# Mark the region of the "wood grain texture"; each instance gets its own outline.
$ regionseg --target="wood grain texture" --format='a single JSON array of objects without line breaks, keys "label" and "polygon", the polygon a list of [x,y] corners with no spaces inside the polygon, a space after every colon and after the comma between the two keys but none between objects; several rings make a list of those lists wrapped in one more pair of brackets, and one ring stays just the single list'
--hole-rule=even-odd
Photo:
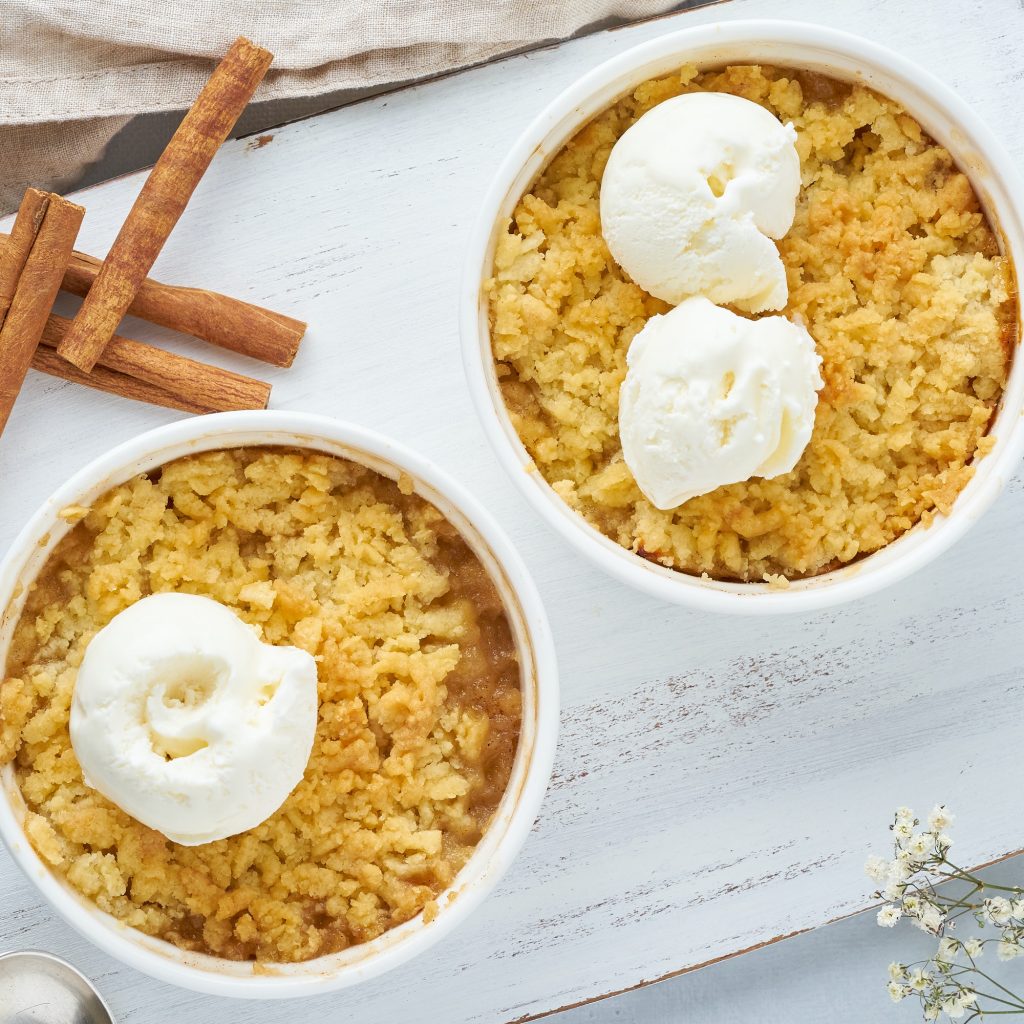
[{"label": "wood grain texture", "polygon": [[[53,949],[96,977],[121,1021],[273,1024],[284,1019],[358,1020],[362,1024],[499,1024],[614,992],[828,921],[866,906],[870,887],[861,870],[867,852],[884,852],[887,817],[899,802],[924,809],[945,800],[957,811],[957,853],[964,863],[987,861],[1021,847],[1024,792],[1004,785],[1006,745],[991,742],[992,730],[1020,710],[1024,694],[1017,640],[1024,603],[1024,481],[1019,474],[974,532],[934,565],[885,593],[836,610],[776,620],[725,619],[660,604],[611,581],[582,561],[534,517],[491,454],[464,386],[457,335],[457,288],[469,225],[509,142],[561,88],[597,63],[657,34],[718,19],[757,16],[824,20],[892,46],[949,81],[1001,135],[1016,159],[1024,159],[1018,50],[1024,15],[1014,0],[933,0],[929,4],[860,0],[826,7],[815,0],[734,0],[724,5],[579,40],[380,98],[278,130],[262,149],[231,142],[221,152],[156,269],[162,280],[196,280],[308,319],[311,327],[292,371],[269,371],[277,406],[343,417],[379,428],[437,461],[481,497],[520,547],[547,604],[558,648],[565,708],[554,782],[524,851],[492,897],[463,927],[418,961],[354,990],[287,1006],[234,1003],[173,990],[120,966],[68,931],[6,860],[0,860],[0,945]],[[175,417],[34,376],[27,384],[0,453],[0,480],[19,482],[0,504],[0,542],[8,542],[41,500],[74,469],[120,440]],[[92,189],[82,248],[104,252],[139,187],[137,176]],[[196,347],[134,322],[127,333],[194,353]],[[243,221],[253,242],[242,266],[233,242]],[[48,433],[33,432],[34,413],[46,409]]]}]

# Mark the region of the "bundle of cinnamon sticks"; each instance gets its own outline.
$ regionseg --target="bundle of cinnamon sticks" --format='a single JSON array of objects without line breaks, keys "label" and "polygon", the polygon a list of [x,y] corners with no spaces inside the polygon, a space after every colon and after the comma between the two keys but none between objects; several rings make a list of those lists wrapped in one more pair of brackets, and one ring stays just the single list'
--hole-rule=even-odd
[{"label": "bundle of cinnamon sticks", "polygon": [[[0,234],[0,433],[4,428],[29,368],[129,398],[194,413],[267,407],[271,389],[266,383],[115,334],[126,313],[283,368],[291,365],[306,327],[301,321],[211,291],[163,284],[148,278],[149,271],[220,145],[224,142],[270,65],[272,54],[240,37],[220,63],[153,168],[106,258],[102,261],[73,249],[85,209],[55,194],[28,189],[9,235]],[[51,312],[59,289],[85,297],[77,314],[70,321]]]}]

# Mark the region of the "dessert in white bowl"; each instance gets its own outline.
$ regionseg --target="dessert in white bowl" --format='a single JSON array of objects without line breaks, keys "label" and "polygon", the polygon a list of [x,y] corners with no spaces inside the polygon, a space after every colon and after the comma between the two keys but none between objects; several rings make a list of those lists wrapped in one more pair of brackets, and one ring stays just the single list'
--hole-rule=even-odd
[{"label": "dessert in white bowl", "polygon": [[[421,913],[436,914],[435,899],[454,879],[484,835],[511,777],[521,724],[520,668],[508,619],[494,584],[454,527],[410,487],[351,461],[324,454],[277,448],[233,448],[187,456],[141,474],[100,496],[52,554],[27,597],[0,686],[4,739],[0,759],[11,762],[30,813],[26,833],[50,867],[114,918],[181,947],[230,959],[281,962],[303,961],[368,942]],[[195,830],[180,843],[192,803]],[[274,729],[278,711],[291,717],[287,730]],[[221,773],[240,790],[235,797],[220,785]],[[274,649],[269,653],[251,633],[255,629]],[[251,731],[255,747],[235,743]]]},{"label": "dessert in white bowl", "polygon": [[[738,63],[703,70],[693,64],[642,82],[580,129],[552,157],[519,200],[495,243],[493,268],[485,284],[495,373],[511,422],[540,474],[575,512],[626,549],[666,568],[713,579],[783,584],[848,566],[949,510],[994,442],[988,432],[1008,379],[1018,329],[1013,269],[967,175],[900,103],[861,85],[781,66]],[[814,338],[823,380],[808,444],[790,472],[727,480],[710,492],[680,487],[682,503],[666,509],[651,501],[624,450],[619,414],[630,348],[654,317],[672,308],[633,278],[630,265],[647,280],[649,262],[622,250],[619,221],[609,229],[604,214],[608,184],[621,191],[624,179],[604,177],[633,132],[666,105],[701,94],[730,94],[762,107],[784,135],[787,123],[795,126],[802,180],[791,228],[776,243],[757,233],[786,269],[786,283],[769,301],[785,300],[781,315]],[[710,163],[703,160],[671,180],[706,205],[706,240],[720,246],[712,277],[701,278],[705,240],[686,208],[648,225],[648,236],[675,241],[681,255],[673,266],[664,241],[661,264],[689,288],[735,285],[737,295],[762,281],[730,258],[718,205],[741,178],[725,182],[721,198],[702,178]],[[694,122],[694,152],[739,153],[739,126]],[[655,134],[668,158],[660,176],[673,175],[682,140]],[[634,177],[633,206],[642,207],[651,192]]]},{"label": "dessert in white bowl", "polygon": [[[549,631],[535,590],[515,551],[484,509],[434,465],[371,431],[318,416],[291,413],[240,413],[208,416],[169,425],[124,444],[98,459],[62,486],[31,520],[0,565],[0,601],[8,613],[0,620],[0,652],[14,681],[5,683],[2,745],[21,747],[13,762],[1,769],[0,832],[17,865],[69,923],[113,956],[155,978],[218,995],[275,998],[333,991],[383,973],[436,943],[481,902],[508,866],[533,823],[552,763],[557,728],[557,680]],[[379,561],[372,547],[360,546],[357,534],[341,530],[349,514],[321,520],[315,515],[317,503],[330,500],[331,478],[339,485],[334,500],[354,502],[366,516],[361,529],[369,530],[389,504],[422,510],[428,529],[416,530],[416,542],[427,559],[452,556],[439,575],[427,573],[423,580],[440,604],[431,612],[425,602],[419,610],[443,630],[447,619],[436,614],[447,600],[455,600],[449,625],[456,629],[463,610],[507,622],[518,670],[500,684],[515,687],[522,719],[518,732],[497,728],[516,743],[508,784],[501,793],[485,782],[500,786],[503,758],[488,747],[489,765],[462,763],[469,786],[463,796],[438,790],[430,799],[453,809],[464,802],[468,830],[453,838],[434,862],[441,873],[449,872],[451,883],[429,898],[430,878],[417,877],[401,865],[416,853],[408,844],[389,859],[395,870],[405,873],[396,893],[426,897],[421,912],[390,926],[366,900],[355,901],[372,929],[374,919],[386,927],[376,937],[350,935],[342,911],[334,930],[344,947],[330,952],[330,928],[327,918],[285,912],[283,927],[257,932],[248,943],[214,949],[215,934],[203,934],[202,922],[194,917],[182,923],[191,930],[174,930],[174,907],[183,892],[201,900],[214,896],[208,884],[197,887],[205,862],[241,842],[257,848],[291,830],[297,840],[287,858],[302,857],[301,833],[308,827],[332,830],[332,815],[308,802],[315,797],[326,766],[323,759],[335,756],[323,746],[340,722],[338,702],[324,697],[339,681],[335,669],[320,669],[317,737],[304,778],[283,807],[255,830],[197,847],[172,843],[109,805],[85,787],[66,732],[75,667],[61,672],[58,658],[26,680],[17,668],[32,661],[36,643],[49,643],[56,653],[83,615],[82,602],[73,597],[62,610],[70,620],[53,636],[48,626],[38,633],[25,623],[39,620],[34,613],[52,602],[56,590],[75,585],[76,572],[48,574],[56,560],[73,552],[87,560],[91,551],[104,559],[141,537],[137,531],[183,530],[176,543],[155,543],[153,563],[123,564],[130,577],[143,578],[157,566],[165,590],[222,589],[225,597],[236,587],[242,617],[262,631],[262,640],[280,646],[304,600],[294,591],[295,562],[327,551],[316,538],[334,533],[335,543],[352,546],[351,558]],[[203,509],[189,498],[187,480],[240,468],[236,454],[258,475],[251,458],[254,450],[285,456],[289,472],[249,480],[247,493],[253,499],[267,487],[308,485],[303,501],[260,512],[263,526],[277,540],[276,558],[292,582],[284,598],[260,564],[260,543],[253,543],[252,528],[259,525],[246,511],[250,504],[226,499],[241,484],[237,476],[229,489],[215,488],[199,500],[224,502],[218,506],[230,520],[239,516],[247,522],[240,553],[248,568],[242,575],[224,570],[231,561],[231,544],[202,544],[204,528],[186,524]],[[77,888],[69,876],[77,854],[74,844],[89,841],[84,831],[74,838],[55,834],[72,819],[48,821],[44,812],[60,812],[59,805],[31,807],[28,801],[48,800],[60,794],[45,783],[52,771],[67,775],[67,796],[76,802],[85,800],[78,816],[78,828],[91,828],[93,841],[106,842],[100,831],[125,827],[127,843],[107,850],[125,858],[117,870],[147,869],[146,853],[151,855],[151,883],[143,878],[121,897]],[[87,601],[97,602],[105,622],[144,594],[116,584],[109,568],[91,575]],[[344,583],[337,593],[349,593],[356,601],[330,628],[350,630],[376,621],[361,614],[385,596],[378,587]],[[446,680],[453,693],[445,702],[443,730],[457,723],[451,707],[465,702],[482,663],[475,655],[456,667]],[[106,899],[138,899],[137,910],[149,914],[144,904],[155,899],[169,911],[164,931],[157,918],[128,920],[98,904]],[[401,545],[397,521],[390,526],[382,547],[405,552],[399,563],[385,563],[380,569],[398,582],[411,579],[415,550]],[[305,873],[306,882],[283,864],[269,898],[291,900],[299,911],[304,890],[317,872]],[[457,773],[457,743],[424,773],[415,764],[407,765],[417,788]],[[452,650],[423,637],[435,663],[415,668],[415,689],[434,686],[436,671],[451,663]],[[109,859],[96,853],[95,864],[75,871],[79,878],[117,889],[116,873],[103,870]],[[485,660],[509,654],[509,647],[497,643],[490,654],[487,639],[471,630],[458,641]],[[311,926],[321,932],[321,953],[302,959],[302,941],[290,956],[274,948],[290,938],[312,938]],[[35,684],[45,685],[44,673],[57,670],[61,678],[51,707],[35,703]],[[82,531],[112,515],[107,547],[83,543]],[[315,615],[299,615],[293,646],[309,647],[315,640]],[[353,846],[342,837],[340,848],[355,868],[361,859],[367,871],[375,850]],[[134,528],[121,532],[115,514],[126,485],[139,493],[124,513]],[[388,501],[369,504],[358,484],[346,497],[346,480],[381,487]],[[196,869],[182,891],[174,876],[174,862],[191,859]],[[382,740],[371,727],[367,744],[345,743],[341,754],[367,753]],[[288,522],[300,515],[312,532],[289,539]],[[396,755],[419,741],[416,729],[391,744]],[[404,681],[396,665],[378,680],[382,689]],[[470,696],[470,718],[481,724],[487,708]],[[170,505],[153,494],[154,483],[177,491]],[[330,786],[344,786],[349,774],[333,770],[326,776]],[[154,517],[132,515],[148,493]],[[28,766],[49,745],[59,758],[42,757],[34,773]],[[425,726],[434,712],[429,702],[417,718]],[[482,600],[492,585],[500,600],[497,606]],[[193,582],[176,588],[171,581],[186,572]],[[358,829],[374,826],[369,817],[350,820]],[[386,800],[393,786],[378,784],[376,796]],[[379,611],[394,627],[400,620],[383,606]],[[366,672],[351,674],[344,685],[357,685]],[[50,857],[71,854],[62,870]],[[455,592],[474,593],[466,607]],[[445,538],[435,550],[430,547],[431,535]],[[472,821],[486,827],[476,841]],[[331,558],[314,572],[331,572]],[[182,544],[197,556],[181,558]],[[325,477],[315,467],[337,467]],[[133,854],[134,837],[146,840]],[[397,836],[395,820],[384,832]],[[451,592],[444,592],[444,578],[451,578]],[[462,543],[470,558],[457,558]],[[258,857],[257,872],[270,863]],[[396,651],[379,651],[394,661]],[[28,774],[38,775],[23,789]],[[330,641],[326,628],[319,642]]]}]

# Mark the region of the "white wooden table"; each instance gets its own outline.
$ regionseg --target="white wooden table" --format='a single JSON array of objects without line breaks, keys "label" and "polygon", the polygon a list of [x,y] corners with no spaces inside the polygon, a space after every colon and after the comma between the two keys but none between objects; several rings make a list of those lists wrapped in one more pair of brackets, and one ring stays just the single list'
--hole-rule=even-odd
[{"label": "white wooden table", "polygon": [[[702,965],[858,910],[869,901],[861,867],[869,847],[880,850],[893,806],[947,801],[958,811],[959,856],[971,864],[995,859],[1024,845],[1024,789],[991,783],[1006,778],[1007,739],[995,735],[1022,711],[1024,680],[1018,649],[1024,594],[1024,482],[1019,475],[980,526],[938,564],[882,595],[828,613],[772,621],[717,618],[659,604],[618,585],[583,563],[533,516],[493,459],[464,389],[457,334],[457,286],[467,232],[485,188],[511,140],[552,96],[595,63],[659,33],[716,19],[762,16],[828,21],[896,47],[953,84],[1024,160],[1024,88],[1018,70],[1024,15],[1016,0],[846,0],[735,0],[721,5],[564,44],[375,99],[278,130],[269,144],[229,143],[219,155],[156,268],[160,279],[204,285],[303,316],[312,327],[294,370],[278,373],[177,338],[172,346],[274,380],[274,405],[344,417],[380,428],[432,457],[481,494],[520,547],[548,604],[560,656],[564,699],[562,738],[551,790],[521,858],[494,895],[461,930],[421,960],[356,990],[285,1007],[214,1000],[158,984],[113,962],[68,931],[0,852],[0,948],[42,947],[67,956],[98,981],[120,1019],[145,1024],[329,1019],[361,1022],[504,1022],[541,1014]],[[6,545],[33,509],[74,469],[115,443],[175,416],[32,375],[0,448],[0,545]],[[80,249],[104,253],[142,181],[134,175],[90,189]],[[168,341],[160,330],[131,322],[125,334]]]}]

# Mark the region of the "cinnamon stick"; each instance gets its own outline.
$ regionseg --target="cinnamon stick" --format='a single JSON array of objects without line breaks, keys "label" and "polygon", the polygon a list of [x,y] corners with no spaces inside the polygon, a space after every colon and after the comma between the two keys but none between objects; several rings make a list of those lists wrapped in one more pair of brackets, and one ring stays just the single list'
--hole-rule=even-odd
[{"label": "cinnamon stick", "polygon": [[29,187],[22,199],[11,234],[0,252],[0,323],[1,327],[11,306],[18,283],[43,220],[49,201],[48,194]]},{"label": "cinnamon stick", "polygon": [[5,427],[44,329],[71,253],[84,213],[83,208],[59,196],[51,194],[34,240],[17,282],[13,298],[0,332],[0,434]]},{"label": "cinnamon stick", "polygon": [[151,171],[59,349],[60,355],[84,371],[91,370],[119,325],[220,145],[224,142],[269,67],[273,55],[243,38],[238,38],[214,72]]},{"label": "cinnamon stick", "polygon": [[[292,365],[307,325],[298,319],[237,299],[208,290],[167,284],[146,277],[128,309],[128,313],[139,318],[270,364],[286,368]],[[61,290],[84,297],[95,280],[103,261],[98,258],[75,250],[72,255],[61,285]],[[0,231],[0,282],[4,279],[4,262],[13,259],[12,236]]]},{"label": "cinnamon stick", "polygon": [[[276,366],[291,367],[306,329],[305,322],[246,302],[203,289],[170,285],[146,278],[141,284],[127,311],[131,315]],[[103,261],[83,253],[75,252],[65,274],[61,289],[85,297],[96,278]]]},{"label": "cinnamon stick", "polygon": [[32,356],[31,368],[54,377],[74,382],[104,392],[153,405],[186,412],[200,414],[213,411],[196,405],[192,401],[177,395],[173,395],[156,386],[98,365],[89,373],[80,370],[59,356],[54,349],[39,347]]},{"label": "cinnamon stick", "polygon": [[44,329],[33,367],[46,373],[128,398],[199,414],[244,409],[265,409],[272,389],[269,384],[118,335],[112,338],[94,369],[87,373],[68,363],[55,353],[69,328],[72,321],[52,313]]}]

